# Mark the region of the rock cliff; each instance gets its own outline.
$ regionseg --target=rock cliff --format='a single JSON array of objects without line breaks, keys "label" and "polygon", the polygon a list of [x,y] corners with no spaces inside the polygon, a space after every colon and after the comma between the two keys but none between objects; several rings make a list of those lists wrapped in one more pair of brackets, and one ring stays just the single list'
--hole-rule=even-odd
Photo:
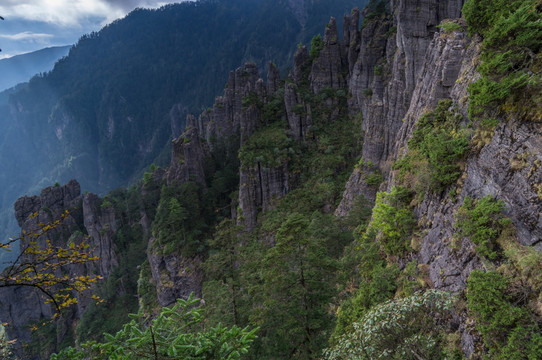
[{"label": "rock cliff", "polygon": [[[102,200],[92,193],[81,195],[79,183],[73,180],[63,186],[54,186],[43,189],[39,196],[26,196],[18,199],[14,206],[17,220],[22,230],[28,234],[33,233],[40,228],[38,224],[49,224],[60,218],[64,212],[68,210],[68,216],[64,218],[59,226],[36,238],[38,245],[43,245],[48,239],[55,246],[65,247],[68,242],[86,241],[92,250],[91,256],[99,256],[99,260],[83,268],[79,265],[69,266],[64,270],[76,275],[95,274],[107,277],[119,263],[114,249],[114,234],[116,230],[115,214],[109,209],[100,207]],[[55,341],[41,337],[41,332],[46,331],[46,327],[52,326],[49,321],[54,312],[50,304],[46,304],[42,293],[33,288],[6,287],[0,289],[0,318],[9,324],[7,331],[11,338],[17,339],[15,351],[20,354],[24,352],[25,359],[46,359],[66,337],[73,337],[73,323],[79,319],[91,300],[89,293],[79,294],[77,306],[64,313],[56,323]],[[28,330],[29,325],[47,323],[34,334]],[[34,346],[43,346],[43,348],[28,348]],[[21,247],[27,245],[22,242]]]},{"label": "rock cliff", "polygon": [[[349,104],[351,113],[360,110],[363,114],[363,128],[365,132],[362,158],[378,167],[386,179],[379,190],[390,190],[398,181],[391,165],[406,154],[412,131],[423,114],[435,108],[440,99],[451,99],[464,124],[468,123],[467,113],[468,101],[467,86],[479,78],[476,69],[481,51],[479,37],[469,38],[465,32],[466,25],[460,17],[463,1],[424,1],[414,4],[410,1],[393,1],[394,16],[377,22],[368,22],[361,32],[361,49],[357,60],[350,72],[349,88],[353,96]],[[475,269],[484,269],[485,265],[475,251],[475,245],[466,238],[455,249],[452,242],[456,233],[456,214],[465,197],[478,199],[490,194],[506,204],[506,214],[511,220],[517,232],[517,242],[541,250],[540,193],[540,127],[538,123],[521,121],[513,117],[502,122],[492,131],[479,130],[472,135],[475,148],[465,161],[463,173],[457,184],[457,195],[428,193],[415,210],[422,236],[415,255],[419,264],[426,267],[431,286],[438,289],[459,293],[465,289],[469,275]],[[373,201],[375,189],[366,187],[365,167],[354,170],[346,187],[342,202],[335,213],[342,216],[347,214],[357,196],[362,195]],[[473,354],[480,339],[466,323],[464,313],[460,327],[463,352],[468,356]],[[444,19],[450,19],[464,29],[445,32],[435,27]]]}]

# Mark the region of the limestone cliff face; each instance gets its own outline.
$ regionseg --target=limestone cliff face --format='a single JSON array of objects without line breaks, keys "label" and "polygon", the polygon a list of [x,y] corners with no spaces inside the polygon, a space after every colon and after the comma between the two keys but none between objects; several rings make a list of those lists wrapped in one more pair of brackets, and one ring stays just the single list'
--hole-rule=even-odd
[{"label": "limestone cliff face", "polygon": [[[414,92],[427,65],[431,64],[428,60],[437,53],[428,47],[444,46],[444,43],[433,44],[434,38],[438,31],[437,25],[444,19],[459,18],[464,1],[460,0],[439,1],[433,0],[416,1],[410,0],[397,0],[390,3],[392,15],[383,16],[377,20],[366,21],[365,25],[360,34],[361,40],[359,55],[350,71],[348,86],[352,97],[349,102],[350,113],[362,112],[363,118],[364,142],[362,156],[364,160],[376,165],[384,174],[389,173],[391,163],[396,159],[398,137],[405,117],[411,105],[420,95],[414,98]],[[344,199],[347,203],[341,204],[341,208],[350,207],[349,201],[362,193],[369,199],[374,198],[376,189],[365,189],[362,184],[363,179],[354,174],[347,186]],[[440,89],[433,89],[433,101],[441,99],[450,88],[461,57],[457,57],[454,64],[447,63],[445,73],[437,75],[439,80],[446,76],[446,83],[439,85]],[[457,51],[451,44],[447,51]],[[431,75],[425,73],[427,82]]]},{"label": "limestone cliff face", "polygon": [[172,159],[166,174],[168,185],[176,181],[183,183],[189,181],[195,181],[202,184],[205,184],[205,176],[203,168],[203,163],[205,151],[200,140],[200,135],[197,127],[196,120],[193,116],[188,116],[184,133],[178,138],[173,141]]},{"label": "limestone cliff face", "polygon": [[[42,190],[39,196],[21,197],[15,204],[15,212],[17,220],[21,229],[28,233],[32,233],[39,229],[38,223],[46,224],[59,219],[61,214],[68,210],[68,215],[59,226],[36,239],[38,245],[50,240],[54,246],[64,247],[70,241],[76,242],[85,241],[89,244],[93,255],[101,257],[98,261],[85,267],[79,266],[70,266],[64,270],[74,274],[96,274],[107,277],[118,264],[113,241],[116,225],[114,212],[106,208],[100,209],[101,200],[94,194],[80,194],[80,185],[73,179],[67,185],[49,187]],[[29,324],[47,322],[53,314],[53,310],[49,304],[45,304],[42,294],[33,288],[16,287],[0,288],[0,319],[10,324],[7,328],[9,336],[17,339],[15,351],[21,355],[23,346],[32,342],[32,334],[28,329]],[[25,350],[24,359],[46,359],[59,343],[73,331],[72,324],[79,318],[91,299],[85,294],[79,294],[77,307],[66,312],[56,323],[58,329],[56,343],[36,354]],[[89,234],[87,238],[83,233]]]},{"label": "limestone cliff face", "polygon": [[152,275],[153,283],[155,284],[157,293],[157,299],[160,306],[170,306],[176,302],[179,298],[187,299],[193,291],[196,297],[201,297],[201,292],[203,280],[203,270],[201,266],[203,259],[199,256],[188,258],[175,253],[163,255],[160,248],[155,246],[155,239],[151,237],[147,251],[147,255]]},{"label": "limestone cliff face", "polygon": [[[386,180],[379,190],[389,190],[397,182],[391,164],[408,152],[408,141],[419,118],[426,112],[434,109],[440,99],[451,99],[466,123],[468,102],[467,86],[479,78],[476,69],[480,52],[480,39],[467,37],[464,31],[442,32],[435,26],[446,17],[465,27],[463,20],[458,19],[463,1],[422,1],[415,4],[411,1],[394,1],[393,5],[394,17],[366,25],[361,32],[361,49],[357,60],[350,72],[349,86],[352,96],[349,104],[351,112],[361,111],[364,115],[363,126],[365,133],[363,155],[366,164],[369,160],[381,170]],[[422,237],[415,253],[418,263],[426,267],[431,287],[456,293],[465,289],[468,277],[472,270],[485,268],[477,254],[474,246],[467,238],[453,246],[457,210],[466,196],[477,199],[489,194],[505,202],[507,215],[515,226],[519,243],[542,250],[542,224],[540,214],[542,209],[541,172],[542,155],[540,151],[542,136],[540,124],[511,118],[501,121],[493,133],[475,133],[472,141],[476,146],[466,160],[463,174],[457,184],[457,197],[451,197],[445,192],[441,194],[428,193],[414,209]],[[347,214],[355,198],[361,194],[372,200],[376,189],[367,188],[365,183],[367,167],[362,166],[354,171],[346,187],[342,202],[336,212],[337,216]],[[462,338],[462,347],[467,357],[474,353],[478,339],[466,321],[465,314],[459,314],[459,328]],[[389,34],[392,25],[396,28],[396,35]]]},{"label": "limestone cliff face", "polygon": [[326,88],[331,88],[335,89],[344,88],[346,80],[342,71],[341,46],[341,43],[338,37],[337,25],[335,18],[331,18],[330,22],[326,27],[324,35],[324,46],[319,55],[313,62],[310,76],[311,86],[314,93],[317,94],[322,90]]}]

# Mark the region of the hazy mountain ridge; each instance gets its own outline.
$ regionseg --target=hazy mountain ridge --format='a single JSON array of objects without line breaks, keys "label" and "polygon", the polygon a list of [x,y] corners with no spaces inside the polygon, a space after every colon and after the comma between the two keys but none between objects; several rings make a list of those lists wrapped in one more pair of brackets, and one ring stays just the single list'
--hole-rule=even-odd
[{"label": "hazy mountain ridge", "polygon": [[60,59],[68,54],[71,45],[59,46],[46,48],[29,53],[14,56],[10,58],[0,60],[0,72],[2,76],[0,83],[0,91],[3,91],[20,83],[27,82],[34,75],[47,72],[53,69],[55,63]]}]

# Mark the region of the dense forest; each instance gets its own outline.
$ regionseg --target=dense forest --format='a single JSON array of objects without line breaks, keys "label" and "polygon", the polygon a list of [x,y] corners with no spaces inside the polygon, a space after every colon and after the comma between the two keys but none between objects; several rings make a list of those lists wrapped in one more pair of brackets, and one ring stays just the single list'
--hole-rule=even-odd
[{"label": "dense forest", "polygon": [[[542,170],[540,149],[542,9],[539,0],[427,1],[435,6],[418,7],[416,1],[371,0],[363,10],[348,10],[342,34],[334,17],[308,41],[292,47],[296,54],[283,58],[293,65],[283,74],[270,63],[265,82],[260,75],[260,63],[249,62],[231,73],[221,95],[197,117],[188,116],[184,132],[173,140],[170,165],[151,165],[133,186],[117,188],[101,199],[91,194],[76,195],[68,204],[81,213],[80,231],[113,243],[116,263],[99,259],[95,274],[105,265],[113,269],[95,290],[103,302],[86,304],[82,313],[74,310],[34,333],[34,342],[21,349],[37,358],[68,359],[440,359],[542,359],[542,247],[540,220]],[[31,202],[43,204],[49,189]],[[267,40],[258,40],[264,49]]]}]

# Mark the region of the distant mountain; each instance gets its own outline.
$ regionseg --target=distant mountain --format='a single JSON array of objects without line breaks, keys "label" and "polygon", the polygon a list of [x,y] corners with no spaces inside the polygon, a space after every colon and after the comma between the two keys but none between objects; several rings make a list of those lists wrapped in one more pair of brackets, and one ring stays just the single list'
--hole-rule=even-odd
[{"label": "distant mountain", "polygon": [[37,74],[49,71],[53,69],[55,63],[61,58],[68,54],[71,45],[65,46],[51,47],[28,53],[23,54],[0,60],[0,74],[3,74],[0,78],[0,91],[10,88],[20,83],[29,81],[31,77]]}]

